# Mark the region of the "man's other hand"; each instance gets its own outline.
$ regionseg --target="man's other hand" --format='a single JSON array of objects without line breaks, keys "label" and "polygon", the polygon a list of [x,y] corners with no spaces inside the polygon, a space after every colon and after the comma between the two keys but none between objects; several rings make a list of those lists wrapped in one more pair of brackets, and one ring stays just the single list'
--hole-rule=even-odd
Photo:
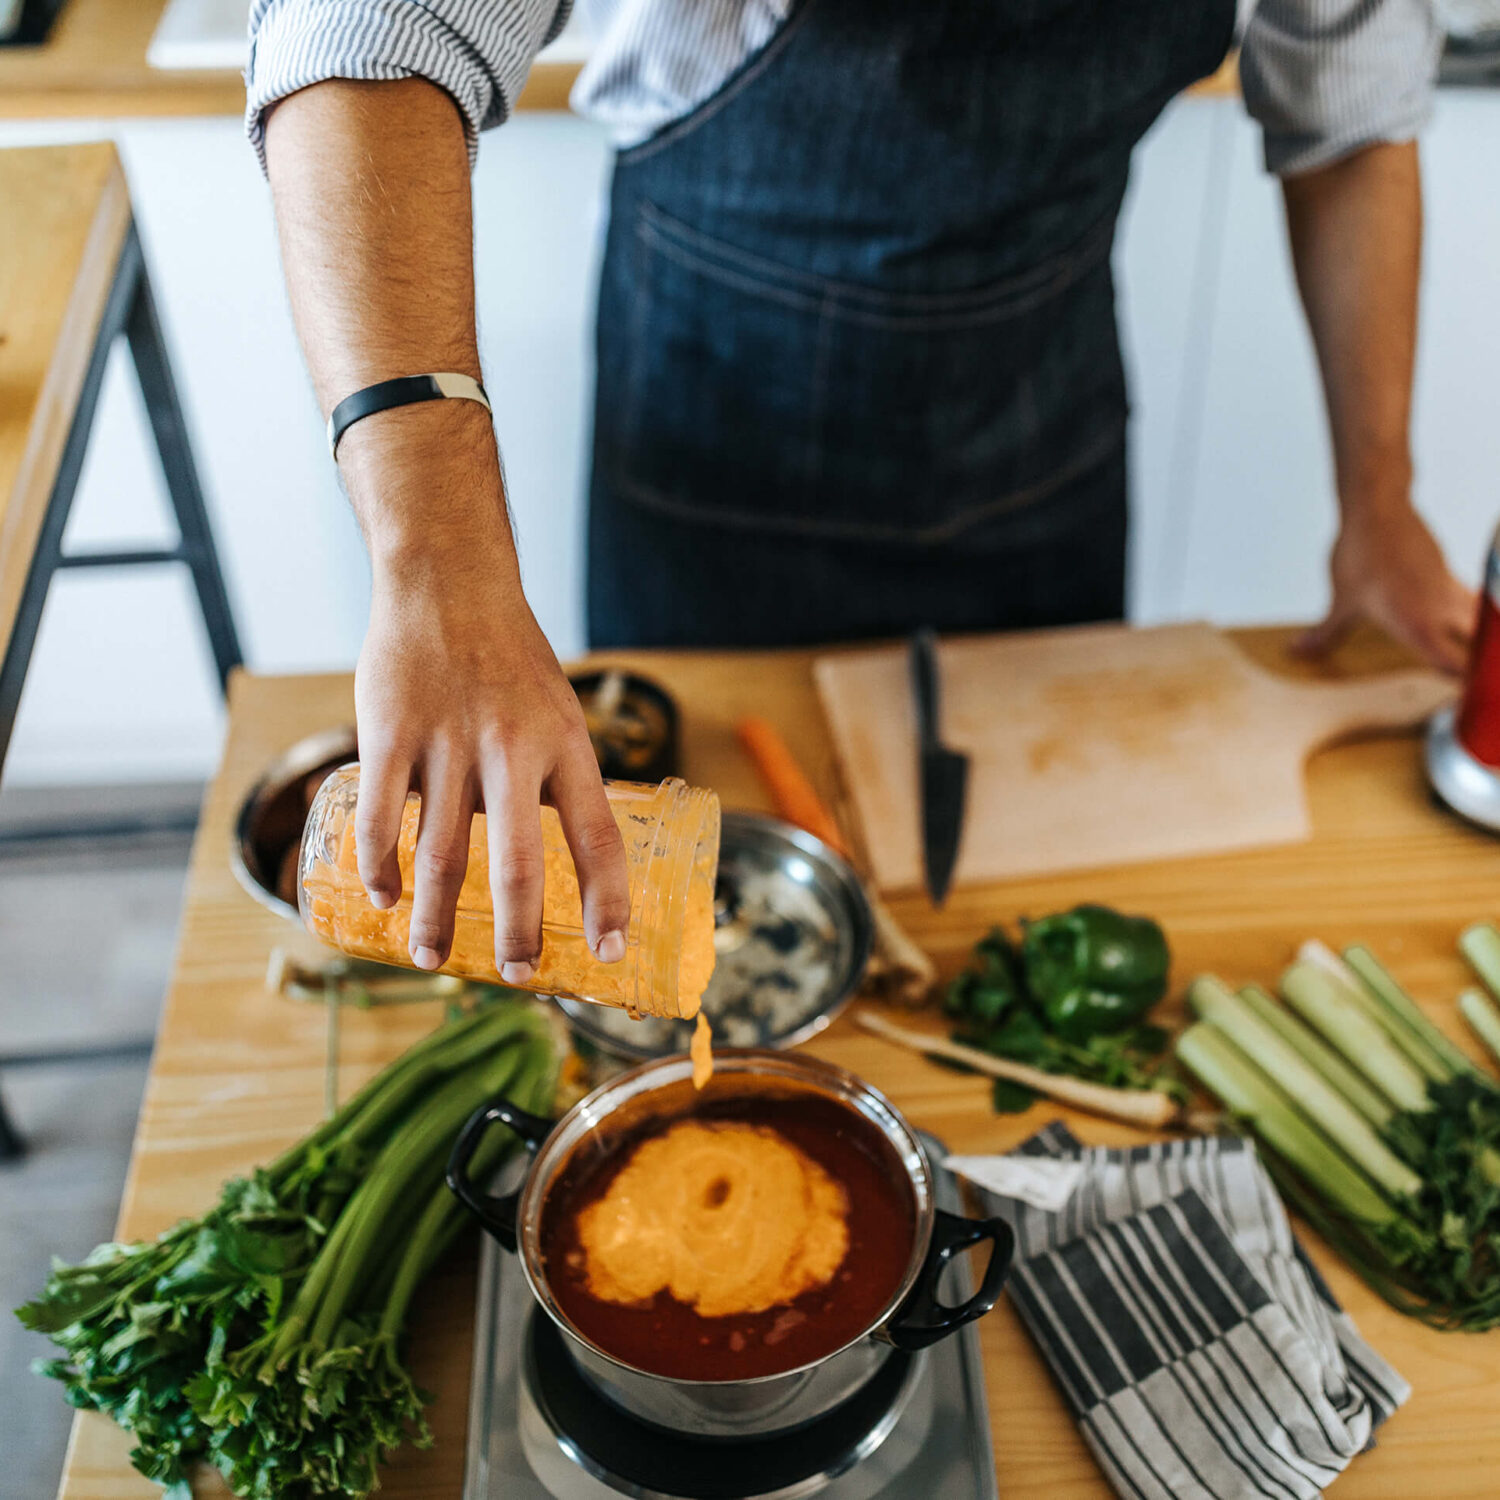
[{"label": "man's other hand", "polygon": [[1370,623],[1417,652],[1436,669],[1456,676],[1464,672],[1476,622],[1477,596],[1453,575],[1434,536],[1411,504],[1402,502],[1383,507],[1346,508],[1344,523],[1331,555],[1332,605],[1324,621],[1302,636],[1296,646],[1304,654],[1319,656],[1331,651],[1360,622]]}]

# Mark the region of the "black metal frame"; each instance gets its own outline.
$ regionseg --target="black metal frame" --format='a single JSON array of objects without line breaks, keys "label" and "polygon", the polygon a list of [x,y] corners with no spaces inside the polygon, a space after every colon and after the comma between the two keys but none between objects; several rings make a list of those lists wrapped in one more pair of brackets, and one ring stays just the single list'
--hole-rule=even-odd
[{"label": "black metal frame", "polygon": [[[0,670],[0,770],[4,763],[46,601],[55,572],[66,568],[119,567],[181,563],[191,570],[221,689],[243,658],[136,228],[132,220],[127,229],[104,310]],[[64,553],[62,544],[86,450],[109,353],[121,333],[127,338],[179,530],[176,547]],[[0,1066],[103,1061],[145,1053],[150,1042],[127,1042],[87,1052],[71,1051],[21,1058],[0,1056]],[[19,1157],[25,1146],[7,1116],[0,1096],[0,1160]]]}]

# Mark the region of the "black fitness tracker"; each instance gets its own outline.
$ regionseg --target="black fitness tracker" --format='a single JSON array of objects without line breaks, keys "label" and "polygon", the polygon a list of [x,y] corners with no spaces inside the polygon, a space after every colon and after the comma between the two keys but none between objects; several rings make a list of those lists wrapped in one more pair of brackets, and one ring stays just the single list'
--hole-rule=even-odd
[{"label": "black fitness tracker", "polygon": [[445,372],[390,379],[366,386],[340,401],[331,412],[326,426],[330,453],[336,462],[338,444],[345,431],[354,423],[377,412],[409,404],[444,399],[472,400],[491,410],[489,399],[480,383],[467,375]]}]

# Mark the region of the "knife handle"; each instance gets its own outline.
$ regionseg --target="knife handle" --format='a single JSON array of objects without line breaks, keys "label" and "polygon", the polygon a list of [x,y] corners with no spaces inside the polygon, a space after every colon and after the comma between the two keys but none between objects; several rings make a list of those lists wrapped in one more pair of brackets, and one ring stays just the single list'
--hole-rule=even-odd
[{"label": "knife handle", "polygon": [[909,645],[910,674],[920,742],[923,749],[935,748],[939,742],[939,675],[937,659],[937,634],[929,627],[921,627],[911,635]]}]

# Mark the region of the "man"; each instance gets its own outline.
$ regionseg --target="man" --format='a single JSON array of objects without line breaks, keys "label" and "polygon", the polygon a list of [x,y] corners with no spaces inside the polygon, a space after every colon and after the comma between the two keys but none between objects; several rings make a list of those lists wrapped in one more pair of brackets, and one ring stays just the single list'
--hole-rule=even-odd
[{"label": "man", "polygon": [[[594,644],[777,644],[894,633],[918,624],[993,630],[1116,617],[1123,612],[1126,405],[1108,256],[1133,146],[1169,99],[1219,64],[1237,30],[1233,0],[594,0],[598,46],[574,99],[620,138],[600,303],[588,603]],[[414,962],[435,968],[447,955],[471,812],[488,810],[498,959],[507,978],[526,980],[541,943],[540,799],[557,807],[580,871],[589,943],[606,962],[622,956],[628,909],[623,860],[576,702],[522,595],[490,417],[477,399],[407,400],[394,378],[441,373],[446,391],[477,396],[469,173],[479,130],[506,118],[536,51],[565,19],[557,0],[254,0],[249,130],[268,167],[295,316],[321,405],[343,432],[336,456],[373,561],[373,611],[355,682],[363,778],[357,833],[361,874],[377,906],[400,896],[395,837],[407,789],[423,793],[411,932]],[[1425,117],[1438,42],[1425,0],[1241,0],[1243,89],[1284,185],[1295,267],[1323,374],[1341,509],[1332,612],[1305,644],[1326,649],[1358,619],[1372,619],[1449,671],[1460,668],[1474,607],[1412,506],[1408,429],[1421,240],[1416,132]]]}]

